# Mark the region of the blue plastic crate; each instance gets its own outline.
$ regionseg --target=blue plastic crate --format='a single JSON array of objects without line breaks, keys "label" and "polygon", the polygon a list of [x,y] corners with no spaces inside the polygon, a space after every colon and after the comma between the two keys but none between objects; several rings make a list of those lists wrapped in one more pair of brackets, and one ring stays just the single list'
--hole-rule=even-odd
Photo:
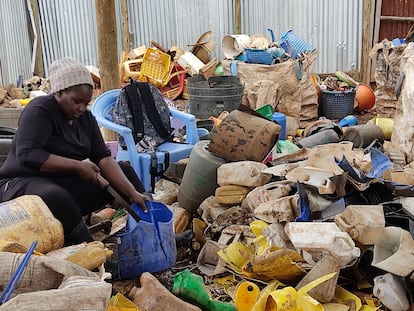
[{"label": "blue plastic crate", "polygon": [[269,65],[273,63],[273,59],[272,54],[265,50],[251,49],[246,49],[245,52],[247,60],[248,63],[259,64],[265,64]]}]

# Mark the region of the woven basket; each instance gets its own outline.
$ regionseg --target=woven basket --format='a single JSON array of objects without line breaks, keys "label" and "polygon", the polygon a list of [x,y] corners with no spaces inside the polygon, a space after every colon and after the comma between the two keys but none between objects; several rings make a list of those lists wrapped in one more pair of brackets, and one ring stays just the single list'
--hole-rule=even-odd
[{"label": "woven basket", "polygon": [[321,114],[326,117],[332,120],[340,119],[348,115],[353,114],[354,110],[355,90],[354,89],[347,91],[343,92],[337,91],[332,91],[322,90],[321,95]]}]

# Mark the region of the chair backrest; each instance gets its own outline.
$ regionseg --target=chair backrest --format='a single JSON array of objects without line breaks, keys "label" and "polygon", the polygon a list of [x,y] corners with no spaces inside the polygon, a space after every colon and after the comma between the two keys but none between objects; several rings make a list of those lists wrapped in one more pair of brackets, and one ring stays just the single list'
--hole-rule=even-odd
[{"label": "chair backrest", "polygon": [[135,145],[132,135],[132,131],[130,128],[114,123],[113,120],[111,111],[116,102],[118,97],[120,93],[120,89],[116,89],[112,90],[109,90],[98,96],[92,106],[91,111],[97,121],[99,125],[115,132],[123,137],[125,141],[127,146],[127,150],[122,150],[118,148],[117,160],[128,160],[136,171],[140,170],[139,169],[139,162],[138,153],[136,152]]},{"label": "chair backrest", "polygon": [[104,93],[105,97],[102,97],[103,94],[97,98],[97,99],[92,106],[91,111],[99,123],[104,119],[108,121],[113,122],[112,114],[111,111],[113,107],[115,104],[120,92],[120,89],[113,89],[115,90],[111,90]]}]

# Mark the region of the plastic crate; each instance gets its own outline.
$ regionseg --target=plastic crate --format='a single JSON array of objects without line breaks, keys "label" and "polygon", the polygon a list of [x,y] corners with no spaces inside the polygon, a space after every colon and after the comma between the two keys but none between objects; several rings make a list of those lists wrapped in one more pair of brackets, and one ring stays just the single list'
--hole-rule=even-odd
[{"label": "plastic crate", "polygon": [[151,83],[158,87],[165,86],[169,80],[169,76],[171,68],[171,60],[169,55],[159,50],[152,48],[148,48],[143,58],[142,63],[140,67],[140,76],[139,80]]},{"label": "plastic crate", "polygon": [[354,110],[355,93],[355,89],[350,90],[345,92],[335,91],[322,90],[321,95],[321,114],[326,117],[330,119],[335,120],[340,119],[348,115],[353,114]]},{"label": "plastic crate", "polygon": [[271,54],[265,50],[250,49],[246,49],[245,52],[246,57],[248,63],[261,64],[265,64],[269,65],[273,63],[273,58]]}]

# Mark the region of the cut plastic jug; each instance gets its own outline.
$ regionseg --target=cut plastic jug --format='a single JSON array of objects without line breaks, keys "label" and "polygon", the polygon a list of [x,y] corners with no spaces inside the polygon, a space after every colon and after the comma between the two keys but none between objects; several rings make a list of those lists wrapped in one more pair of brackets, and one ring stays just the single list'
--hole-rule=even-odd
[{"label": "cut plastic jug", "polygon": [[375,117],[373,120],[375,125],[379,126],[382,130],[384,134],[385,139],[389,140],[391,137],[393,129],[394,123],[394,119],[392,118]]},{"label": "cut plastic jug", "polygon": [[[302,251],[319,256],[324,249],[337,259],[340,266],[342,268],[354,263],[360,255],[360,249],[356,247],[354,242],[348,233],[341,231],[335,223],[323,222],[289,222],[285,228],[287,234],[296,249]],[[318,258],[312,258],[316,261]]]},{"label": "cut plastic jug", "polygon": [[129,215],[127,221],[125,230],[120,232],[115,236],[117,244],[116,251],[118,257],[117,268],[120,279],[128,279],[136,277],[145,272],[156,272],[164,270],[174,265],[176,260],[176,252],[175,235],[173,225],[173,215],[171,211],[167,206],[160,202],[147,201],[146,205],[148,209],[148,213],[144,213],[138,205],[134,204],[131,206],[141,219],[137,222],[133,217]]},{"label": "cut plastic jug", "polygon": [[269,120],[272,120],[272,117],[274,112],[274,108],[269,104],[267,104],[263,106],[257,109],[256,108],[256,113],[257,112]]},{"label": "cut plastic jug", "polygon": [[407,298],[406,291],[406,287],[402,279],[388,272],[387,274],[375,277],[374,280],[374,286],[373,293],[375,297],[379,298],[384,305],[389,309],[395,311],[402,311],[409,310],[410,304]]},{"label": "cut plastic jug", "polygon": [[372,264],[373,266],[402,277],[408,276],[414,269],[414,241],[410,233],[406,230],[396,227],[389,226],[385,228],[381,238],[374,246],[374,251]]},{"label": "cut plastic jug", "polygon": [[385,219],[382,205],[349,205],[344,212],[335,216],[335,222],[342,231],[348,232],[353,239],[365,245],[374,245],[377,240],[382,237],[385,226]]},{"label": "cut plastic jug", "polygon": [[182,271],[175,274],[174,279],[172,291],[174,294],[186,301],[198,306],[204,310],[217,311],[236,311],[237,309],[235,304],[212,300],[204,285],[204,281],[202,276],[191,273],[188,269]]}]

